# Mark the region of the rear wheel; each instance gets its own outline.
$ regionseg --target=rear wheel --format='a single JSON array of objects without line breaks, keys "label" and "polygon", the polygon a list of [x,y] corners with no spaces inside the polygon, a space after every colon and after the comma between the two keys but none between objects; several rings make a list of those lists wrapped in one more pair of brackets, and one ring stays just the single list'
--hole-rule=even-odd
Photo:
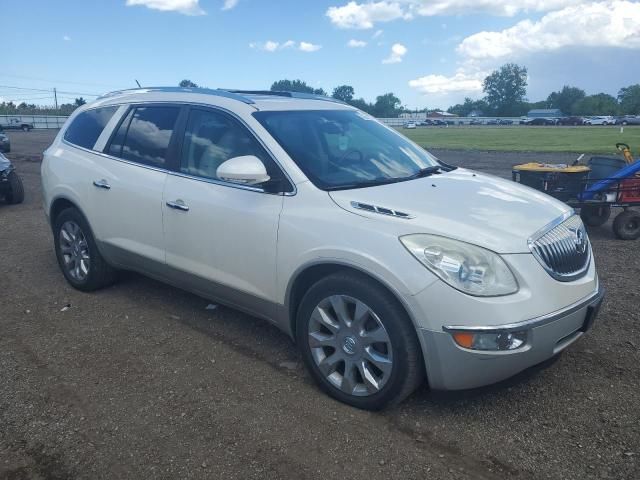
[{"label": "rear wheel", "polygon": [[8,175],[9,185],[10,183],[10,191],[6,195],[6,201],[10,204],[18,204],[24,202],[24,189],[22,181],[15,171],[11,171]]},{"label": "rear wheel", "polygon": [[116,272],[103,258],[98,250],[96,243],[88,223],[82,214],[75,208],[69,208],[62,211],[55,219],[53,230],[56,254],[59,265],[67,281],[75,288],[82,291],[93,291],[112,284],[116,277]]},{"label": "rear wheel", "polygon": [[640,212],[633,210],[625,210],[614,219],[613,228],[614,233],[619,239],[626,240],[635,240],[640,238]]},{"label": "rear wheel", "polygon": [[297,317],[297,341],[307,368],[322,390],[338,400],[356,407],[371,410],[376,410],[399,402],[411,394],[424,379],[424,369],[421,352],[414,327],[404,310],[389,292],[365,276],[348,273],[337,273],[324,278],[311,287],[301,302]]},{"label": "rear wheel", "polygon": [[580,215],[584,223],[589,226],[594,227],[602,226],[607,222],[610,217],[611,213],[611,209],[609,205],[600,205],[598,206],[585,206],[580,209]]},{"label": "rear wheel", "polygon": [[24,132],[28,132],[30,130],[29,126],[25,125],[24,126],[23,124],[22,129]]}]

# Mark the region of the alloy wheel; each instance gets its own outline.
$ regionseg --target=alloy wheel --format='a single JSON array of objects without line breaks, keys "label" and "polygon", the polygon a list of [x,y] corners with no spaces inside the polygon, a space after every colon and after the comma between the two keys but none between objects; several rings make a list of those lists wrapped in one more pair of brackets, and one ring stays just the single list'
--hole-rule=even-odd
[{"label": "alloy wheel", "polygon": [[369,396],[381,391],[390,378],[393,365],[393,354],[391,340],[382,322],[372,309],[358,299],[344,295],[333,295],[321,301],[313,311],[308,326],[308,342],[314,362],[327,381],[346,394],[357,396]]},{"label": "alloy wheel", "polygon": [[85,281],[89,274],[90,266],[90,257],[88,245],[85,235],[79,225],[73,221],[69,220],[62,225],[59,232],[59,246],[65,269],[69,276],[75,280],[81,282]]}]

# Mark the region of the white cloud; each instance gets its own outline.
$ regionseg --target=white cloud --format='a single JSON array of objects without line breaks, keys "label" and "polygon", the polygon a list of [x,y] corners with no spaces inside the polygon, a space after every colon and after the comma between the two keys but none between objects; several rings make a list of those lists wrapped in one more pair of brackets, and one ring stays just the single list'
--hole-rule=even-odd
[{"label": "white cloud", "polygon": [[71,37],[67,35],[64,35],[63,38],[64,41],[71,41]]},{"label": "white cloud", "polygon": [[206,13],[199,5],[199,0],[126,0],[126,6],[145,6],[151,9],[154,9],[162,11],[173,11],[187,15],[205,15]]},{"label": "white cloud", "polygon": [[280,50],[293,48],[305,52],[314,52],[323,47],[319,45],[303,41],[298,43],[298,42],[291,40],[286,41],[282,43],[275,41],[269,40],[264,42],[253,42],[249,43],[249,47],[253,49],[269,52],[275,52]]},{"label": "white cloud", "polygon": [[528,53],[557,50],[564,47],[578,46],[583,47],[601,47],[640,48],[640,3],[628,1],[597,2],[580,6],[572,6],[547,14],[538,21],[524,20],[505,30],[489,32],[485,31],[467,37],[458,46],[457,51],[466,58],[474,60],[493,59],[508,57],[512,58]]},{"label": "white cloud", "polygon": [[365,2],[349,1],[346,5],[329,7],[326,14],[334,25],[340,28],[368,29],[373,27],[376,23],[387,22],[399,19],[409,20],[417,16],[463,15],[480,13],[503,16],[513,16],[522,12],[543,12],[580,4],[588,3],[588,0],[382,0]]},{"label": "white cloud", "polygon": [[367,44],[367,42],[359,40],[354,39],[350,39],[347,44],[348,47],[353,48],[358,48],[365,47]]},{"label": "white cloud", "polygon": [[382,63],[389,64],[400,63],[407,52],[407,48],[403,45],[399,43],[392,44],[390,56],[383,60]]},{"label": "white cloud", "polygon": [[372,36],[372,39],[375,39],[379,37],[383,34],[383,30],[382,29],[378,29]]},{"label": "white cloud", "polygon": [[234,8],[239,2],[239,0],[225,0],[223,5],[222,10],[229,10]]},{"label": "white cloud", "polygon": [[315,44],[302,41],[299,44],[299,50],[305,52],[313,52],[317,51],[323,47],[320,45]]},{"label": "white cloud", "polygon": [[351,1],[345,5],[340,7],[333,6],[328,8],[326,14],[334,24],[340,28],[368,29],[373,27],[374,23],[379,22],[386,22],[407,16],[401,4],[397,2],[382,1],[372,2],[360,4],[354,1]]},{"label": "white cloud", "polygon": [[409,86],[425,94],[436,94],[463,93],[472,94],[482,91],[482,83],[487,74],[486,72],[476,72],[472,74],[467,73],[463,70],[459,70],[455,75],[449,77],[442,75],[431,74],[414,80],[409,80]]}]

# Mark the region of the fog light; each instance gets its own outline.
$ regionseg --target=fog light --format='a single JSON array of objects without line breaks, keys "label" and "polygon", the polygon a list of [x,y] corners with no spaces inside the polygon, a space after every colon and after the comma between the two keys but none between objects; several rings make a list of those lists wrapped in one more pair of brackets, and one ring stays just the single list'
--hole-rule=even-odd
[{"label": "fog light", "polygon": [[526,331],[518,332],[504,332],[484,333],[462,332],[455,332],[451,334],[458,345],[462,347],[475,350],[492,351],[497,351],[514,350],[521,347],[526,343],[527,335]]}]

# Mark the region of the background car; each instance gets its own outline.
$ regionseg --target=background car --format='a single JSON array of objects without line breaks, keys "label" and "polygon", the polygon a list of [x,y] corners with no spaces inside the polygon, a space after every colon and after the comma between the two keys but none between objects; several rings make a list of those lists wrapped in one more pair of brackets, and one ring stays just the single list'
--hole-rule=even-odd
[{"label": "background car", "polygon": [[8,153],[11,149],[10,145],[10,141],[7,135],[1,132],[0,133],[0,152]]},{"label": "background car", "polygon": [[408,129],[415,129],[417,126],[415,122],[407,122],[409,123],[405,123],[403,128]]},{"label": "background car", "polygon": [[618,125],[640,125],[640,116],[628,115],[624,115],[626,116],[619,117],[615,120],[615,124]]},{"label": "background car", "polygon": [[18,204],[24,202],[24,187],[21,179],[17,174],[12,164],[4,155],[0,153],[0,199],[4,199],[5,202],[9,204]]},{"label": "background car", "polygon": [[595,116],[585,119],[584,125],[611,125],[615,124],[615,119],[611,116]]},{"label": "background car", "polygon": [[10,118],[7,120],[0,124],[0,128],[7,130],[22,130],[27,132],[34,128],[34,124],[29,122],[23,121],[18,118]]},{"label": "background car", "polygon": [[489,119],[488,121],[487,119],[486,125],[498,125],[499,123],[497,119]]},{"label": "background car", "polygon": [[474,119],[469,122],[469,125],[483,125],[484,122],[482,120]]},{"label": "background car", "polygon": [[559,118],[557,123],[560,125],[572,125],[574,126],[583,125],[585,122],[583,118],[578,116],[568,116],[570,117],[565,117]]},{"label": "background car", "polygon": [[507,119],[499,119],[497,122],[498,125],[511,125],[515,122],[513,120]]},{"label": "background car", "polygon": [[557,122],[553,119],[545,118],[530,118],[532,119],[528,119],[525,125],[536,126],[544,126],[555,125],[556,123]]}]

